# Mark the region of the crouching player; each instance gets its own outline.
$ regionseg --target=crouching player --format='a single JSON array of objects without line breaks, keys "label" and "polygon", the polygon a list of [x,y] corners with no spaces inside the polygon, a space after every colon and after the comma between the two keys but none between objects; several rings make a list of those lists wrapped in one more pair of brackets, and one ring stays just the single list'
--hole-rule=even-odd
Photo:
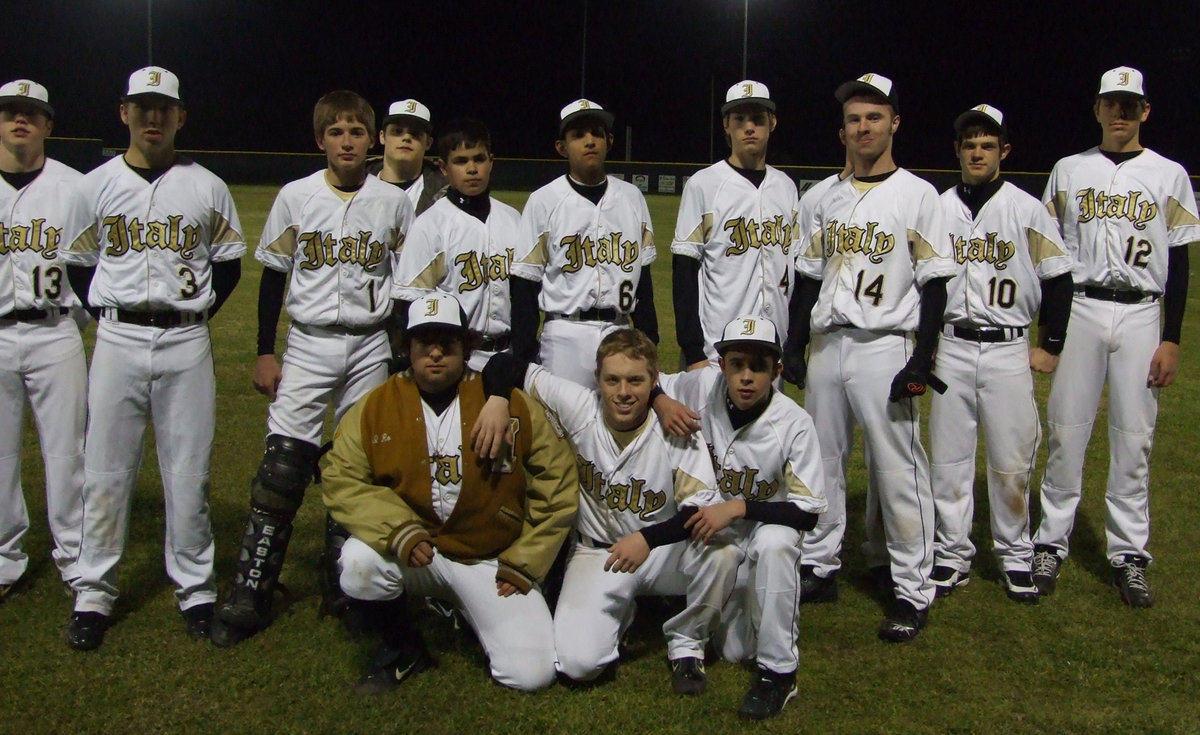
[{"label": "crouching player", "polygon": [[773,321],[752,314],[736,317],[725,327],[721,340],[714,344],[720,365],[659,378],[664,392],[698,411],[717,475],[717,487],[726,502],[704,507],[691,514],[684,525],[695,539],[708,543],[727,526],[745,556],[737,574],[735,590],[725,606],[715,637],[723,656],[730,661],[756,660],[758,675],[740,705],[739,714],[752,720],[776,716],[797,693],[799,576],[801,532],[811,530],[826,507],[820,451],[812,419],[796,403],[771,386],[782,372],[780,339]]},{"label": "crouching player", "polygon": [[[556,435],[540,407],[515,392],[509,399],[513,443],[495,460],[483,459],[467,436],[486,400],[479,374],[465,368],[473,341],[465,315],[455,297],[438,292],[412,302],[405,341],[412,370],[395,375],[355,404],[338,424],[331,450],[322,461],[324,499],[332,518],[351,532],[339,559],[341,589],[354,600],[365,601],[384,638],[358,688],[361,693],[384,692],[431,663],[430,655],[405,617],[405,592],[438,598],[461,610],[486,652],[493,678],[504,686],[533,691],[552,684],[556,673],[551,614],[538,587],[570,529],[577,505],[577,476],[568,444]],[[425,442],[413,441],[414,432],[424,435]]]}]

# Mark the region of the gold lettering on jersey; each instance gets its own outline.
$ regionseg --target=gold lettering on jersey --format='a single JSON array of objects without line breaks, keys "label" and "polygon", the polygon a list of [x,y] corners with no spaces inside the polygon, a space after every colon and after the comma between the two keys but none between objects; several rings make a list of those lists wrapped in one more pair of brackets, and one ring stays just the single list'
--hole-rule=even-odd
[{"label": "gold lettering on jersey", "polygon": [[878,230],[879,222],[868,222],[866,228],[841,223],[833,219],[824,227],[824,256],[830,259],[836,252],[865,254],[872,263],[881,263],[886,255],[895,249],[895,237],[888,233]]},{"label": "gold lettering on jersey", "polygon": [[331,234],[318,231],[301,233],[297,239],[298,249],[304,259],[300,266],[303,270],[314,270],[324,267],[335,267],[341,263],[358,265],[368,272],[372,272],[385,260],[388,250],[386,245],[372,238],[372,232],[360,231],[356,237],[352,236],[335,239]]},{"label": "gold lettering on jersey", "polygon": [[793,237],[793,225],[789,222],[785,223],[783,215],[776,215],[773,219],[760,223],[753,219],[735,218],[726,221],[723,226],[732,244],[725,250],[724,255],[741,255],[752,249],[756,249],[778,245],[786,255],[789,250]]},{"label": "gold lettering on jersey", "polygon": [[729,496],[743,496],[748,500],[765,500],[771,498],[778,492],[780,484],[778,479],[771,481],[756,479],[760,470],[753,468],[747,468],[741,471],[725,468],[718,469],[717,490]]},{"label": "gold lettering on jersey", "polygon": [[667,498],[665,492],[645,489],[645,481],[635,478],[625,484],[607,484],[601,472],[597,470],[592,462],[576,455],[581,490],[601,506],[617,512],[627,512],[635,514],[642,520],[649,520],[651,515],[665,506]]},{"label": "gold lettering on jersey", "polygon": [[514,250],[510,248],[502,254],[480,257],[479,253],[472,251],[460,254],[455,258],[454,263],[458,266],[462,282],[458,289],[459,293],[474,291],[494,281],[503,281],[509,279],[509,271],[514,255]]},{"label": "gold lettering on jersey", "polygon": [[992,263],[997,271],[1007,269],[1007,262],[1016,254],[1016,246],[1011,242],[1000,239],[996,233],[990,232],[983,238],[978,237],[967,239],[950,235],[951,244],[956,262],[960,264],[967,262]]},{"label": "gold lettering on jersey", "polygon": [[183,217],[179,215],[169,215],[166,222],[158,221],[142,222],[137,218],[128,219],[123,215],[111,215],[102,220],[102,226],[107,244],[105,254],[111,257],[120,257],[131,251],[138,252],[148,249],[160,249],[178,253],[183,260],[191,260],[201,238],[201,228],[196,225],[182,225]]},{"label": "gold lettering on jersey", "polygon": [[632,272],[634,265],[638,264],[640,253],[640,244],[632,240],[621,240],[622,232],[614,232],[595,240],[588,236],[572,235],[562,238],[558,246],[563,249],[567,262],[562,269],[564,273],[575,273],[586,267],[594,267],[601,264],[610,264],[618,266],[624,272]]},{"label": "gold lettering on jersey", "polygon": [[1153,201],[1142,200],[1143,193],[1139,191],[1132,191],[1127,194],[1111,194],[1090,188],[1076,193],[1080,212],[1078,222],[1083,223],[1096,219],[1124,219],[1130,221],[1135,229],[1142,230],[1158,215],[1159,206]]},{"label": "gold lettering on jersey", "polygon": [[62,228],[48,227],[44,218],[34,219],[27,225],[6,226],[0,222],[0,255],[26,251],[39,252],[45,260],[54,260],[57,255],[62,235]]},{"label": "gold lettering on jersey", "polygon": [[460,458],[458,455],[440,455],[436,454],[431,457],[431,461],[434,465],[433,480],[437,483],[444,486],[449,485],[455,485],[461,483]]}]

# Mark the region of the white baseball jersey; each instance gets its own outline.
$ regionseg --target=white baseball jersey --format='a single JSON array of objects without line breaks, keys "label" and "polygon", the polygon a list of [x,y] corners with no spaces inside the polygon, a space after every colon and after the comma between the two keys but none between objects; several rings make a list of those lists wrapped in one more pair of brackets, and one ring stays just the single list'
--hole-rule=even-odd
[{"label": "white baseball jersey", "polygon": [[406,234],[413,220],[413,206],[403,191],[372,176],[367,176],[361,188],[351,194],[338,191],[327,182],[325,169],[285,185],[278,194],[268,216],[255,257],[267,267],[292,274],[285,305],[293,321],[316,326],[364,327],[380,324],[391,312],[392,275]]},{"label": "white baseball jersey", "polygon": [[1028,327],[1042,301],[1040,282],[1069,272],[1072,267],[1056,225],[1040,202],[1009,182],[1004,182],[982,207],[975,219],[954,186],[940,195],[951,251],[961,270],[947,283],[945,322],[966,327]]},{"label": "white baseball jersey", "polygon": [[694,436],[683,439],[668,435],[651,410],[647,422],[623,448],[604,421],[599,393],[554,375],[537,365],[530,365],[525,382],[526,391],[546,406],[552,419],[563,431],[575,451],[581,489],[581,499],[575,526],[583,536],[605,543],[612,543],[629,534],[674,516],[682,505],[702,507],[720,501],[711,461],[700,439]]},{"label": "white baseball jersey", "polygon": [[96,220],[98,240],[83,237],[62,255],[72,265],[98,266],[88,296],[90,306],[146,310],[172,309],[182,312],[205,313],[216,298],[211,286],[211,263],[235,259],[246,253],[246,247],[234,203],[225,182],[198,164],[182,158],[151,183],[127,165],[123,156],[117,156],[85,175],[80,187]]},{"label": "white baseball jersey", "polygon": [[534,191],[525,204],[520,223],[520,237],[512,268],[513,275],[542,283],[538,307],[545,313],[571,314],[587,309],[612,308],[627,314],[633,311],[637,286],[643,267],[648,267],[655,259],[651,217],[642,193],[633,185],[611,176],[607,177],[607,189],[596,206],[572,188],[565,175]]},{"label": "white baseball jersey", "polygon": [[511,327],[509,285],[508,280],[518,236],[520,215],[517,210],[492,198],[486,223],[463,211],[448,198],[442,198],[417,217],[405,240],[394,278],[393,298],[413,301],[436,289],[453,294],[468,315],[470,328],[489,338],[508,334]]},{"label": "white baseball jersey", "polygon": [[843,324],[874,331],[912,331],[918,326],[920,299],[919,287],[935,278],[953,276],[957,271],[946,240],[944,220],[934,187],[901,167],[878,184],[863,184],[852,177],[833,185],[817,205],[811,222],[802,224],[801,254],[796,263],[801,274],[824,281],[811,320],[813,330],[823,332]]},{"label": "white baseball jersey", "polygon": [[1161,294],[1165,288],[1169,248],[1200,241],[1200,224],[1192,185],[1183,167],[1149,149],[1119,164],[1112,162],[1097,147],[1060,160],[1053,168],[1042,200],[1059,222],[1066,247],[1075,260],[1074,283]]},{"label": "white baseball jersey", "polygon": [[719,340],[724,325],[739,314],[758,314],[771,319],[786,335],[794,256],[792,245],[798,237],[797,218],[799,200],[796,187],[790,177],[768,165],[761,185],[756,187],[726,161],[720,161],[702,170],[689,179],[683,190],[671,252],[700,261],[699,284],[699,314],[704,333],[705,350],[711,360],[718,356],[712,345]]},{"label": "white baseball jersey", "polygon": [[741,498],[748,501],[791,502],[804,511],[816,514],[826,511],[820,452],[812,419],[796,403],[779,391],[773,391],[768,408],[757,418],[735,431],[729,416],[727,397],[728,386],[720,367],[709,366],[703,369],[675,374],[659,374],[659,382],[664,391],[700,414],[717,478],[717,488],[725,499]]},{"label": "white baseball jersey", "polygon": [[841,172],[822,179],[801,194],[797,218],[796,241],[795,245],[792,249],[793,258],[798,260],[802,253],[799,243],[802,237],[803,231],[812,220],[817,205],[828,191],[836,184],[843,180]]},{"label": "white baseball jersey", "polygon": [[93,217],[79,189],[83,176],[76,170],[47,157],[42,172],[19,191],[0,178],[0,315],[18,309],[50,309],[80,306],[79,301],[70,286],[60,254],[73,248],[86,247],[78,241],[94,242]]}]

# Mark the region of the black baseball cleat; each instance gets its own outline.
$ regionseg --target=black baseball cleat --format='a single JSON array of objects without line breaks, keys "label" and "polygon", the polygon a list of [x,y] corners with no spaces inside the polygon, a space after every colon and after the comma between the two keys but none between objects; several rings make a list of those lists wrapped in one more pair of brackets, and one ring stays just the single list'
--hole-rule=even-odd
[{"label": "black baseball cleat", "polygon": [[683,657],[669,661],[672,677],[672,687],[676,694],[691,696],[702,694],[706,690],[707,680],[703,659],[695,657]]},{"label": "black baseball cleat", "polygon": [[890,642],[906,642],[916,637],[920,630],[925,625],[927,617],[927,609],[918,610],[907,600],[900,598],[896,598],[888,605],[884,619],[878,631],[879,639]]},{"label": "black baseball cleat", "polygon": [[393,690],[406,679],[436,665],[419,635],[415,635],[398,646],[382,644],[374,651],[366,672],[354,686],[355,694],[369,696],[382,694]]},{"label": "black baseball cleat", "polygon": [[777,673],[760,666],[754,682],[744,697],[738,711],[739,716],[747,719],[758,720],[768,719],[779,714],[787,703],[797,695],[796,676],[795,671],[784,674]]},{"label": "black baseball cleat", "polygon": [[934,583],[936,591],[936,597],[945,597],[950,595],[954,590],[967,585],[970,580],[967,572],[960,572],[952,567],[941,565],[934,565],[930,579]]},{"label": "black baseball cleat", "polygon": [[1047,545],[1039,545],[1034,547],[1034,554],[1032,562],[1032,580],[1040,595],[1047,596],[1054,593],[1057,581],[1061,573],[1062,560],[1055,548]]},{"label": "black baseball cleat", "polygon": [[109,624],[109,616],[96,612],[73,612],[66,633],[66,642],[70,648],[80,651],[87,651],[99,648],[103,642],[105,632]]},{"label": "black baseball cleat", "polygon": [[1122,601],[1129,606],[1137,608],[1148,608],[1154,605],[1154,594],[1148,584],[1146,576],[1146,569],[1149,563],[1147,558],[1131,554],[1122,556],[1112,560],[1114,586],[1118,588]]},{"label": "black baseball cleat", "polygon": [[213,603],[203,603],[180,611],[184,620],[188,636],[193,640],[210,639],[212,632],[212,627],[215,607]]},{"label": "black baseball cleat", "polygon": [[817,575],[813,566],[809,565],[802,565],[800,579],[800,604],[832,603],[838,600],[838,585],[836,577],[836,572],[824,577]]},{"label": "black baseball cleat", "polygon": [[1034,583],[1030,572],[1012,570],[1004,572],[1003,581],[1007,598],[1022,604],[1037,604],[1040,596],[1038,589]]}]

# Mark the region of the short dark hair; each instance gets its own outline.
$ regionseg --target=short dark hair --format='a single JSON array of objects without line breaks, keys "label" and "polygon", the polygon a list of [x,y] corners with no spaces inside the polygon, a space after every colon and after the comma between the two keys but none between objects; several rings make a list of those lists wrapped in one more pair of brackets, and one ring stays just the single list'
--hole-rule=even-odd
[{"label": "short dark hair", "polygon": [[967,140],[977,137],[984,136],[994,136],[998,137],[1000,145],[1003,146],[1008,144],[1008,132],[997,125],[987,123],[980,121],[964,125],[957,135],[957,142],[960,144]]},{"label": "short dark hair", "polygon": [[443,131],[437,140],[437,149],[440,156],[443,160],[448,159],[449,154],[461,146],[469,147],[482,146],[490,154],[492,153],[490,131],[482,122],[467,118],[460,118],[451,121],[444,126]]},{"label": "short dark hair", "polygon": [[563,127],[558,139],[565,141],[568,133],[572,130],[579,129],[592,132],[600,137],[606,137],[613,135],[613,131],[608,128],[603,118],[597,115],[582,115],[571,120],[567,125]]},{"label": "short dark hair", "polygon": [[400,348],[401,354],[408,355],[410,351],[412,338],[414,334],[425,340],[435,340],[439,338],[460,341],[462,344],[464,361],[469,359],[472,353],[478,348],[482,341],[482,336],[479,332],[466,328],[458,328],[445,325],[430,325],[426,324],[405,330],[400,339]]},{"label": "short dark hair", "polygon": [[368,101],[356,93],[348,90],[336,90],[321,97],[314,107],[313,120],[314,134],[320,138],[329,126],[343,119],[354,120],[366,126],[369,137],[374,138],[376,134],[374,110]]}]

